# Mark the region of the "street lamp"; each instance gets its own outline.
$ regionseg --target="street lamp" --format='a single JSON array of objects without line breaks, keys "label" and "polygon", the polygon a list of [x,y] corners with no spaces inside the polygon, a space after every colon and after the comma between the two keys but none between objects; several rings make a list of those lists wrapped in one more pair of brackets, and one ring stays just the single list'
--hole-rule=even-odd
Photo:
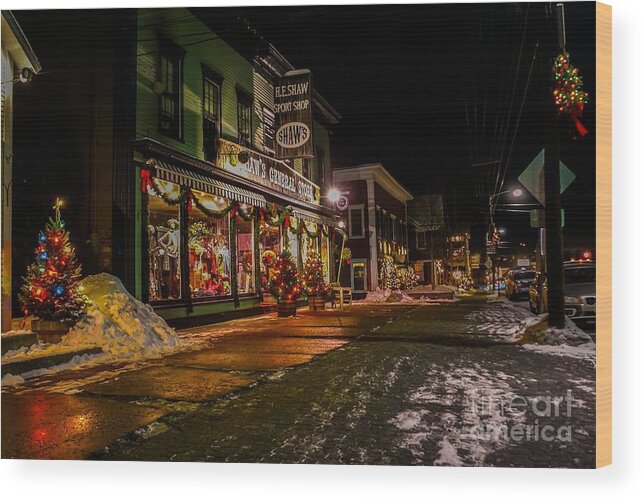
[{"label": "street lamp", "polygon": [[490,200],[491,200],[504,194],[511,193],[515,197],[519,197],[523,194],[523,190],[519,188],[515,188],[517,189],[503,191],[499,193],[490,196]]},{"label": "street lamp", "polygon": [[336,203],[338,201],[340,197],[340,193],[337,189],[333,188],[328,192],[328,198],[332,203]]}]

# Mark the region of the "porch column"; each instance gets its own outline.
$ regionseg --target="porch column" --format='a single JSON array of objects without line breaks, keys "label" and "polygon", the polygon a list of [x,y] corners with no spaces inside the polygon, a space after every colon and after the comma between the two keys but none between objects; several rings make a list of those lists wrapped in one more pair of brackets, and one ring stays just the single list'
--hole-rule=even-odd
[{"label": "porch column", "polygon": [[370,254],[369,262],[370,274],[368,282],[368,290],[373,292],[376,288],[378,283],[377,252],[376,214],[375,194],[374,189],[374,181],[372,178],[366,180],[367,186],[367,216],[366,227],[368,231],[367,233],[369,240]]}]

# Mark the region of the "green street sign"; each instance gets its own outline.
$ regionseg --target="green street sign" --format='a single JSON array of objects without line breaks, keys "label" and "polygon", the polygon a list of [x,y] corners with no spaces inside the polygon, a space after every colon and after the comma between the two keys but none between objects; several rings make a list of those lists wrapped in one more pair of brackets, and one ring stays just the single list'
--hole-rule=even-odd
[{"label": "green street sign", "polygon": [[[544,170],[545,151],[543,148],[534,159],[520,175],[518,180],[538,201],[541,205],[545,206],[545,193]],[[563,193],[576,177],[574,173],[560,160],[560,192]]]}]

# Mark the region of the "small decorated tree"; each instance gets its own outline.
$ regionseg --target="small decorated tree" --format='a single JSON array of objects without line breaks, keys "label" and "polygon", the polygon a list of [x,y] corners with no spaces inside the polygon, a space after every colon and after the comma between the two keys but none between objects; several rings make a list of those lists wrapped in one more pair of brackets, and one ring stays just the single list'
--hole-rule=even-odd
[{"label": "small decorated tree", "polygon": [[389,289],[393,291],[401,290],[401,283],[395,266],[391,256],[385,256],[381,264],[379,274],[379,287],[383,290]]},{"label": "small decorated tree", "polygon": [[330,285],[324,279],[323,263],[318,253],[311,250],[306,261],[302,275],[302,284],[309,298],[309,306],[311,310],[323,310],[325,307],[325,298],[330,289]]},{"label": "small decorated tree", "polygon": [[302,289],[299,279],[299,273],[291,255],[288,251],[284,251],[277,256],[270,281],[270,293],[277,299],[278,305],[278,311],[280,316],[294,316],[296,313],[296,301],[301,293]]},{"label": "small decorated tree", "polygon": [[419,280],[417,275],[413,266],[408,266],[405,270],[405,288],[410,290],[416,288],[418,285]]},{"label": "small decorated tree", "polygon": [[[40,232],[35,253],[35,261],[27,269],[19,299],[25,316],[32,315],[38,317],[41,322],[56,322],[60,324],[59,331],[66,331],[69,325],[75,323],[86,310],[88,302],[79,284],[81,267],[76,258],[74,249],[69,240],[69,234],[65,229],[65,224],[60,215],[61,200],[57,199],[54,206],[55,214],[54,218],[50,218],[45,230]],[[53,328],[51,325],[42,329],[50,332]],[[32,322],[32,329],[37,329]]]}]

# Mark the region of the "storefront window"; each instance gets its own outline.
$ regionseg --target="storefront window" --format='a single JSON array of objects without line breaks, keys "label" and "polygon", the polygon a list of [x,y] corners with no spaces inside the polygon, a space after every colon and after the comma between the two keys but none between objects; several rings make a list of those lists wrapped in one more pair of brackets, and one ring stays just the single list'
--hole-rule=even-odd
[{"label": "storefront window", "polygon": [[[188,243],[190,274],[190,286],[192,297],[213,297],[231,295],[230,273],[231,269],[229,217],[226,215],[220,218],[209,217],[196,207],[191,210],[189,217],[188,236]],[[206,209],[218,212],[226,208],[229,202],[222,198],[196,192],[199,200]]]},{"label": "storefront window", "polygon": [[[302,261],[305,265],[307,259],[311,252],[318,252],[318,237],[311,238],[310,239],[305,231],[300,238],[302,238],[301,243]],[[301,222],[306,224],[307,231],[314,234],[317,230],[316,225],[312,223]]]},{"label": "storefront window", "polygon": [[271,268],[277,255],[281,252],[281,229],[279,226],[275,227],[270,226],[263,221],[260,226],[259,237],[260,262],[261,280],[261,284],[262,290],[267,290],[270,276],[272,272]]},{"label": "storefront window", "polygon": [[[157,301],[177,299],[181,298],[180,271],[180,216],[178,204],[173,206],[168,204],[156,193],[150,188],[148,199],[149,216],[148,220],[147,231],[149,246],[149,297],[151,301]],[[163,194],[172,198],[177,198],[180,191],[179,186],[168,182],[158,181],[157,185],[163,189]]]},{"label": "storefront window", "polygon": [[254,292],[255,288],[254,275],[254,249],[253,226],[253,221],[246,221],[239,219],[237,225],[237,264],[238,268],[237,273],[238,289],[239,293],[249,293]]},{"label": "storefront window", "polygon": [[289,230],[287,230],[288,244],[288,249],[293,258],[293,262],[298,263],[299,248],[298,241],[298,235]]}]

